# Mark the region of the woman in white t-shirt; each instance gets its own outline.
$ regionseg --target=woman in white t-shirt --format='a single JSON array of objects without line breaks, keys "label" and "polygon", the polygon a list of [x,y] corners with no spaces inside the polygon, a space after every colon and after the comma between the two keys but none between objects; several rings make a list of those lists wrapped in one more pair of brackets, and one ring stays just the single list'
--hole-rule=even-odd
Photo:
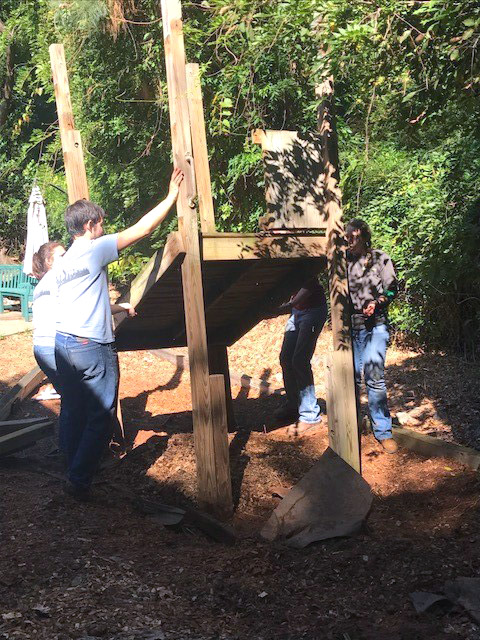
[{"label": "woman in white t-shirt", "polygon": [[32,262],[32,273],[39,281],[34,291],[32,312],[33,316],[33,339],[34,355],[38,364],[54,386],[56,391],[60,393],[55,360],[56,306],[56,281],[51,268],[65,253],[65,249],[60,243],[52,241],[43,244],[33,257]]}]

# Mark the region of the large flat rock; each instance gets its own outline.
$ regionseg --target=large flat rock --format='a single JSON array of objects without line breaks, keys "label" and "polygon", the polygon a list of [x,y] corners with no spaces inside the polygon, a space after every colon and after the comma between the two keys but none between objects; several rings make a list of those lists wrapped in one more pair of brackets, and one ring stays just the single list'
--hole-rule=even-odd
[{"label": "large flat rock", "polygon": [[349,465],[328,447],[319,460],[290,491],[275,510],[261,531],[261,536],[270,541],[278,541],[295,548],[302,548],[313,542],[331,538],[352,535],[360,529],[369,512],[372,502],[372,495],[368,483]]}]

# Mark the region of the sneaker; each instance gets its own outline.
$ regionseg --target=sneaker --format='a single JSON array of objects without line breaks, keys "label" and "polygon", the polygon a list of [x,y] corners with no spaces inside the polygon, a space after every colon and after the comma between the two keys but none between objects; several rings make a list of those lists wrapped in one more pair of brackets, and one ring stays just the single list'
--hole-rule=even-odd
[{"label": "sneaker", "polygon": [[68,479],[64,486],[65,493],[69,495],[75,499],[82,502],[88,501],[90,497],[90,489],[76,485],[71,482]]},{"label": "sneaker", "polygon": [[296,422],[298,419],[298,411],[292,409],[288,406],[284,406],[274,412],[274,419],[278,422]]},{"label": "sneaker", "polygon": [[386,438],[388,439],[381,440],[380,443],[386,453],[392,454],[396,453],[398,450],[398,446],[396,442],[393,438]]},{"label": "sneaker", "polygon": [[299,420],[293,425],[287,429],[287,434],[296,437],[300,437],[317,428],[323,423],[321,419],[316,422],[312,423],[303,422]]}]

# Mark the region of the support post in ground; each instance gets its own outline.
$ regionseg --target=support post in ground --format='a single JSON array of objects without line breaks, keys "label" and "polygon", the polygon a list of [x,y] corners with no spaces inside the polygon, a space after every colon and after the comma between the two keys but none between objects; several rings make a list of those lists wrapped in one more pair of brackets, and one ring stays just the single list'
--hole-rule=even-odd
[{"label": "support post in ground", "polygon": [[210,374],[221,374],[224,383],[225,393],[225,399],[227,419],[227,425],[229,430],[233,430],[236,428],[236,424],[233,407],[231,388],[231,383],[229,369],[227,347],[224,345],[214,345],[208,344],[208,361]]},{"label": "support post in ground", "polygon": [[231,489],[227,491],[222,470],[229,466],[227,434],[216,434],[218,425],[214,424],[212,409],[212,395],[210,383],[204,303],[199,242],[198,215],[195,205],[196,188],[188,105],[185,54],[180,0],[161,0],[169,106],[174,163],[186,173],[177,202],[177,211],[184,247],[186,253],[182,268],[183,295],[191,382],[193,424],[197,467],[199,503],[217,512],[232,510]]},{"label": "support post in ground", "polygon": [[[89,199],[89,193],[80,132],[75,129],[73,111],[71,102],[67,69],[64,48],[63,44],[51,44],[49,49],[59,125],[67,184],[68,198],[70,205],[80,199]],[[117,398],[116,421],[114,425],[114,439],[123,450],[125,444],[125,437],[122,413],[119,396]]]},{"label": "support post in ground", "polygon": [[[202,233],[215,233],[215,221],[208,154],[203,104],[199,68],[199,64],[189,63],[186,67],[187,92],[190,128],[191,132],[196,185],[200,223]],[[227,421],[229,429],[235,428],[235,423],[231,393],[230,379],[228,367],[228,358],[225,346],[207,345],[209,366],[210,373],[223,375],[225,383],[225,399],[227,411]]]},{"label": "support post in ground", "polygon": [[325,215],[327,223],[327,254],[333,340],[333,352],[329,372],[331,387],[329,391],[330,405],[326,410],[334,425],[329,427],[329,440],[331,448],[357,471],[361,471],[360,449],[351,332],[346,253],[342,215],[341,191],[339,184],[338,142],[335,122],[333,77],[328,77],[317,87],[316,94],[320,101],[318,113],[318,128],[322,138],[322,151],[325,173]]}]

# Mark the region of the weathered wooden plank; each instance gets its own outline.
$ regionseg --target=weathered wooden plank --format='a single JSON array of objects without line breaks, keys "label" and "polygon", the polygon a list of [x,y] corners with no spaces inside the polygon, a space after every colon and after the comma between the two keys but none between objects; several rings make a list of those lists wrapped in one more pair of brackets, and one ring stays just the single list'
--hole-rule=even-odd
[{"label": "weathered wooden plank", "polygon": [[[142,271],[133,281],[125,295],[120,298],[119,302],[128,302],[136,308],[142,300],[157,281],[163,276],[162,285],[165,283],[167,272],[180,267],[185,257],[185,250],[183,241],[179,232],[173,232],[168,235],[165,245],[162,251],[158,251],[150,260]],[[131,327],[137,318],[131,318],[125,314],[120,314],[120,317],[115,319],[115,327],[117,332],[122,324],[127,322]]]},{"label": "weathered wooden plank", "polygon": [[329,352],[327,355],[325,376],[326,398],[326,405],[328,424],[328,429],[329,445],[332,450],[337,451],[338,445],[336,435],[339,430],[338,425],[338,418],[335,412],[335,404],[333,374],[333,352]]},{"label": "weathered wooden plank", "polygon": [[227,411],[225,399],[225,386],[224,376],[215,374],[209,376],[212,412],[212,420],[214,427],[214,442],[216,466],[216,481],[219,488],[218,493],[219,497],[215,506],[215,510],[220,514],[226,516],[231,516],[233,509],[229,457],[229,451],[227,417]]},{"label": "weathered wooden plank", "polygon": [[[233,408],[230,376],[229,369],[227,347],[224,345],[212,344],[208,344],[208,357],[210,376],[212,382],[212,374],[220,374],[224,383],[224,393],[226,409],[227,423],[228,430],[235,430],[236,424]],[[214,419],[215,428],[218,428],[216,424]]]},{"label": "weathered wooden plank", "polygon": [[404,428],[395,427],[392,429],[393,437],[400,447],[404,447],[414,452],[427,457],[440,457],[454,460],[471,468],[477,470],[480,468],[480,451],[454,443],[444,441],[438,438],[419,433],[413,430]]},{"label": "weathered wooden plank", "polygon": [[325,228],[325,222],[323,214],[324,200],[324,172],[320,137],[316,134],[302,135],[295,131],[256,130],[252,136],[252,141],[262,146],[265,175],[265,190],[267,214],[258,220],[261,229],[288,228]]},{"label": "weathered wooden plank", "polygon": [[200,223],[202,232],[215,232],[215,221],[214,208],[211,187],[211,183],[203,105],[199,69],[199,64],[186,64],[186,71],[190,125],[192,138],[193,154],[199,209]]},{"label": "weathered wooden plank", "polygon": [[191,135],[188,109],[184,43],[180,0],[161,0],[162,16],[173,154],[176,166],[184,170],[185,178],[181,186],[177,206],[179,225],[186,253],[182,268],[185,319],[189,356],[194,434],[199,494],[199,501],[212,510],[225,503],[225,486],[218,484],[217,465],[224,463],[216,458],[215,445],[215,431],[213,423],[208,363],[207,340],[204,307],[198,228],[198,214],[193,202],[196,192],[195,177],[193,164]]},{"label": "weathered wooden plank", "polygon": [[47,417],[39,417],[35,418],[25,418],[16,420],[0,421],[0,436],[15,432],[19,430],[29,426],[41,424],[46,422],[50,422],[50,419]]},{"label": "weathered wooden plank", "polygon": [[333,385],[331,402],[336,404],[335,411],[335,437],[331,439],[335,444],[334,450],[360,473],[360,448],[351,333],[351,321],[349,313],[349,299],[346,256],[346,247],[342,217],[341,192],[339,183],[338,145],[333,108],[333,80],[328,78],[317,89],[317,96],[322,100],[318,114],[318,124],[321,140],[322,158],[325,182],[324,187],[324,213],[327,224],[327,244],[326,251],[328,263],[329,286],[334,355],[332,363],[332,381]]},{"label": "weathered wooden plank", "polygon": [[42,370],[37,366],[24,376],[10,389],[0,398],[0,420],[5,420],[9,416],[14,403],[22,400],[35,390],[43,381],[46,377]]},{"label": "weathered wooden plank", "polygon": [[82,198],[89,199],[89,194],[80,133],[75,129],[64,50],[63,44],[52,44],[49,48],[55,94],[66,176],[69,202],[72,203]]},{"label": "weathered wooden plank", "polygon": [[329,446],[359,473],[361,468],[360,451],[357,422],[357,410],[356,403],[351,402],[348,394],[351,372],[351,365],[350,361],[352,354],[347,350],[339,350],[332,353],[330,365],[328,369],[327,382],[327,412],[329,423]]},{"label": "weathered wooden plank", "polygon": [[298,258],[319,257],[326,254],[326,238],[321,235],[316,236],[308,235],[277,235],[269,236],[245,234],[234,235],[226,234],[219,234],[215,236],[202,236],[202,257],[204,261],[217,261],[263,259]]},{"label": "weathered wooden plank", "polygon": [[252,328],[261,320],[270,315],[283,302],[289,299],[290,295],[297,291],[301,286],[304,281],[304,270],[302,269],[293,269],[272,287],[267,290],[252,290],[249,296],[244,298],[246,303],[241,314],[237,314],[236,323],[230,322],[229,326],[216,329],[209,330],[209,341],[213,343],[225,344],[229,346],[233,344]]},{"label": "weathered wooden plank", "polygon": [[53,435],[53,422],[50,421],[26,427],[15,432],[0,436],[0,456],[9,454],[22,449],[32,444],[38,440],[48,436]]}]

